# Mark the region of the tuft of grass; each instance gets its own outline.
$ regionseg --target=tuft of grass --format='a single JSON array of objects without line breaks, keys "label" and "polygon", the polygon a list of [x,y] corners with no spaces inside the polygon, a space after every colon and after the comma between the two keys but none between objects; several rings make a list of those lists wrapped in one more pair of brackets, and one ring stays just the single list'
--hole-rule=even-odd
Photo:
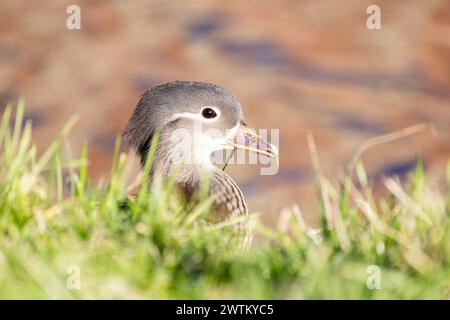
[{"label": "tuft of grass", "polygon": [[[447,188],[445,192],[427,183],[423,166],[420,161],[406,185],[388,176],[383,181],[389,194],[386,198],[375,198],[362,163],[354,160],[356,180],[348,179],[345,186],[335,187],[322,175],[313,139],[308,140],[312,149],[321,219],[321,229],[313,229],[305,223],[300,208],[296,206],[283,210],[277,230],[264,227],[255,215],[215,224],[208,220],[208,198],[192,209],[179,200],[170,181],[149,180],[150,156],[142,174],[134,181],[125,154],[120,153],[118,139],[112,169],[106,185],[94,185],[88,175],[87,144],[77,159],[62,158],[61,147],[75,120],[69,121],[59,136],[39,158],[32,140],[31,123],[23,123],[24,106],[20,102],[13,119],[13,110],[10,105],[4,111],[0,125],[0,298],[79,299],[95,298],[208,299],[220,298],[305,299],[450,299],[450,197],[448,193],[450,165],[447,171]],[[243,219],[252,224],[262,240],[247,251],[239,250],[240,240],[235,227]],[[130,197],[130,190],[137,186],[139,190],[136,196]]]}]

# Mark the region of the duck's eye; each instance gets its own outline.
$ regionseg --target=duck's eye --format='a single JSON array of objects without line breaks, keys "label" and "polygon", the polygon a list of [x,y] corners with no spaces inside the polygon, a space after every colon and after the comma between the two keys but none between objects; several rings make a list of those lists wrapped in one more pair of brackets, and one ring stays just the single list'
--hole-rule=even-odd
[{"label": "duck's eye", "polygon": [[202,109],[202,116],[207,119],[211,119],[216,117],[217,115],[217,113],[211,108],[207,108],[209,107]]}]

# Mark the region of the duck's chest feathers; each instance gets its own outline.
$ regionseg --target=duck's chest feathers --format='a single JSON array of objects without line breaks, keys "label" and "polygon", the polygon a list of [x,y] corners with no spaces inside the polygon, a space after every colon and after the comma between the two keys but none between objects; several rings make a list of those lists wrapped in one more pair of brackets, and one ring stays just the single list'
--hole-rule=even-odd
[{"label": "duck's chest feathers", "polygon": [[215,211],[218,216],[223,217],[231,217],[248,213],[247,207],[242,192],[233,180],[225,172],[218,170],[214,172],[214,173],[211,179],[210,190],[210,195],[214,198],[213,206]]},{"label": "duck's chest feathers", "polygon": [[[215,220],[222,220],[226,218],[233,217],[238,215],[247,214],[248,212],[244,197],[241,191],[234,181],[224,172],[216,168],[216,169],[209,173],[210,177],[208,195],[213,198],[212,208],[214,212],[214,216]],[[198,200],[201,181],[197,179],[191,180],[187,180],[184,178],[177,181],[177,185],[181,190],[187,200],[191,202]]]}]

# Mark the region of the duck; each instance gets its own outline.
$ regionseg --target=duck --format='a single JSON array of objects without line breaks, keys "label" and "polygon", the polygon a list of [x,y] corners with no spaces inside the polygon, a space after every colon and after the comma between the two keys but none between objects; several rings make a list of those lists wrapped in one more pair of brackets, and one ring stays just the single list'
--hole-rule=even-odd
[{"label": "duck", "polygon": [[[235,96],[221,87],[211,83],[192,81],[173,81],[155,86],[145,91],[138,101],[123,133],[123,141],[134,149],[143,168],[146,162],[153,143],[157,144],[154,149],[150,172],[151,177],[159,176],[166,180],[173,176],[176,185],[186,199],[193,199],[200,189],[203,181],[208,180],[208,194],[212,199],[212,211],[217,221],[241,215],[248,215],[248,208],[242,191],[234,180],[223,170],[211,162],[212,154],[220,150],[246,150],[272,158],[278,158],[278,148],[257,135],[256,131],[250,128],[246,123],[241,105]],[[157,133],[159,139],[153,139]]]}]

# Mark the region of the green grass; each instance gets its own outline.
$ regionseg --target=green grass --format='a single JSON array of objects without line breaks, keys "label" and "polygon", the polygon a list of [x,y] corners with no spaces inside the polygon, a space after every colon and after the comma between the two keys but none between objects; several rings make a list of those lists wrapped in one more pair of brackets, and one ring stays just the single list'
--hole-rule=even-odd
[{"label": "green grass", "polygon": [[[124,154],[116,153],[114,164],[105,186],[93,185],[87,173],[87,147],[77,159],[62,159],[61,148],[74,121],[69,122],[55,141],[42,156],[38,157],[32,138],[31,125],[22,123],[23,106],[19,105],[14,116],[11,108],[6,108],[0,126],[0,298],[152,298],[196,298],[341,299],[392,299],[429,298],[446,299],[450,298],[450,251],[449,196],[428,183],[420,161],[407,184],[400,184],[395,179],[387,178],[385,184],[389,194],[385,199],[374,199],[361,162],[355,167],[357,188],[347,179],[344,188],[334,187],[321,175],[317,157],[313,155],[317,176],[318,199],[320,203],[321,230],[313,230],[305,224],[298,207],[281,212],[279,228],[273,229],[262,226],[254,214],[247,221],[253,225],[260,241],[247,251],[239,250],[239,240],[232,221],[216,224],[208,222],[208,200],[190,210],[175,197],[171,183],[156,181],[148,182],[144,173],[136,182],[131,179],[131,171]],[[373,265],[379,267],[381,289],[368,289],[367,282],[373,283]],[[139,192],[133,199],[128,196],[133,185],[139,186]],[[79,290],[73,287],[78,270],[80,275]]]}]

